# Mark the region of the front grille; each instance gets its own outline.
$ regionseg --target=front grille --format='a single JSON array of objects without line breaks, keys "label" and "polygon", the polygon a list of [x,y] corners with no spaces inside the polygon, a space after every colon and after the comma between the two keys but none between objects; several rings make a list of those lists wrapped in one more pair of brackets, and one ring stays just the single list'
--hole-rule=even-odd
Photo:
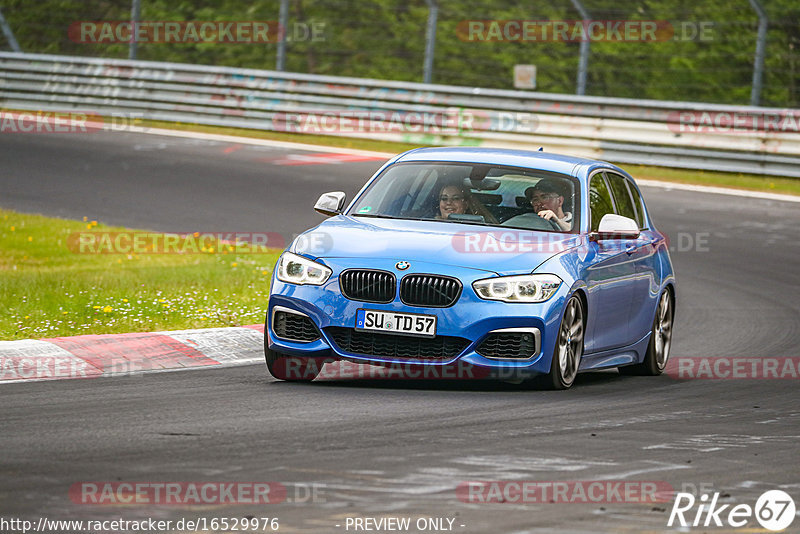
[{"label": "front grille", "polygon": [[401,335],[365,332],[343,327],[330,327],[325,330],[342,351],[354,354],[391,359],[423,360],[446,361],[454,358],[464,351],[469,344],[468,340],[460,337],[442,336],[436,336],[432,338],[424,338]]},{"label": "front grille", "polygon": [[505,333],[492,333],[482,342],[481,342],[476,350],[477,353],[485,357],[492,358],[504,358],[527,359],[534,355],[536,351],[536,343],[534,334],[527,332],[507,332]]},{"label": "front grille", "polygon": [[374,270],[353,269],[342,272],[339,277],[341,293],[348,299],[366,302],[387,303],[394,300],[396,291],[396,278],[391,272]]},{"label": "front grille", "polygon": [[408,305],[430,307],[448,307],[453,305],[461,294],[462,285],[458,279],[443,276],[426,274],[412,274],[404,277],[401,282],[400,291],[400,297],[402,302]]},{"label": "front grille", "polygon": [[276,311],[273,317],[273,327],[276,337],[287,340],[301,342],[309,342],[314,341],[320,338],[320,333],[310,318],[305,316],[281,311]]}]

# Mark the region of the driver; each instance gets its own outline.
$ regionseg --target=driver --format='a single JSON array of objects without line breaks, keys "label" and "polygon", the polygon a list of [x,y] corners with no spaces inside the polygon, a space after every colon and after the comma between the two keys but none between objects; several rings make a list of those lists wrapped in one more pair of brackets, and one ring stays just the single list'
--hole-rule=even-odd
[{"label": "driver", "polygon": [[544,178],[538,182],[535,186],[530,187],[525,190],[525,196],[539,217],[555,222],[563,231],[570,231],[572,227],[572,213],[563,211],[564,196],[558,183],[552,179]]}]

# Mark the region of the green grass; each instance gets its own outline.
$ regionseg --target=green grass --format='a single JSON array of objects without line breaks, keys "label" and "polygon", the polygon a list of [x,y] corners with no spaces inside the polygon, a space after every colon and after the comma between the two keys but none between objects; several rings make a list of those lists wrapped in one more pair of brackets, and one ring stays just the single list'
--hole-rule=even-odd
[{"label": "green grass", "polygon": [[677,169],[672,168],[619,164],[635,178],[657,180],[690,184],[714,186],[757,191],[787,194],[800,195],[800,179],[743,174]]},{"label": "green grass", "polygon": [[256,254],[240,253],[243,249],[214,243],[215,247],[199,253],[121,254],[80,254],[75,246],[68,246],[69,235],[83,231],[127,231],[122,228],[0,210],[0,336],[4,340],[92,334],[169,330],[191,328],[236,326],[262,323],[266,314],[270,276],[279,251],[267,250]]}]

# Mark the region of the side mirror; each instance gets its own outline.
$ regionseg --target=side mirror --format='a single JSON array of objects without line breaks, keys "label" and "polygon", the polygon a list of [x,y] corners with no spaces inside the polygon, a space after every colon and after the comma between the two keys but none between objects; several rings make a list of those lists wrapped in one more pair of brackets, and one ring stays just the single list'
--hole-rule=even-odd
[{"label": "side mirror", "polygon": [[342,212],[346,198],[346,194],[343,192],[330,192],[321,195],[315,204],[314,210],[321,214],[329,217],[340,214]]},{"label": "side mirror", "polygon": [[615,214],[605,214],[600,222],[598,231],[590,233],[590,240],[597,241],[611,239],[637,239],[640,233],[638,225],[635,220]]}]

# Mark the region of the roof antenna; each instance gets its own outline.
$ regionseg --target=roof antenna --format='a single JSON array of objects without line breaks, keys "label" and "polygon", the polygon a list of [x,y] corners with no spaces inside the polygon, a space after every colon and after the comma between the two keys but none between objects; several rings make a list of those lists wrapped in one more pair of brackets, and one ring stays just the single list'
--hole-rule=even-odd
[{"label": "roof antenna", "polygon": [[543,151],[543,147],[539,147],[538,151],[541,152]]}]

